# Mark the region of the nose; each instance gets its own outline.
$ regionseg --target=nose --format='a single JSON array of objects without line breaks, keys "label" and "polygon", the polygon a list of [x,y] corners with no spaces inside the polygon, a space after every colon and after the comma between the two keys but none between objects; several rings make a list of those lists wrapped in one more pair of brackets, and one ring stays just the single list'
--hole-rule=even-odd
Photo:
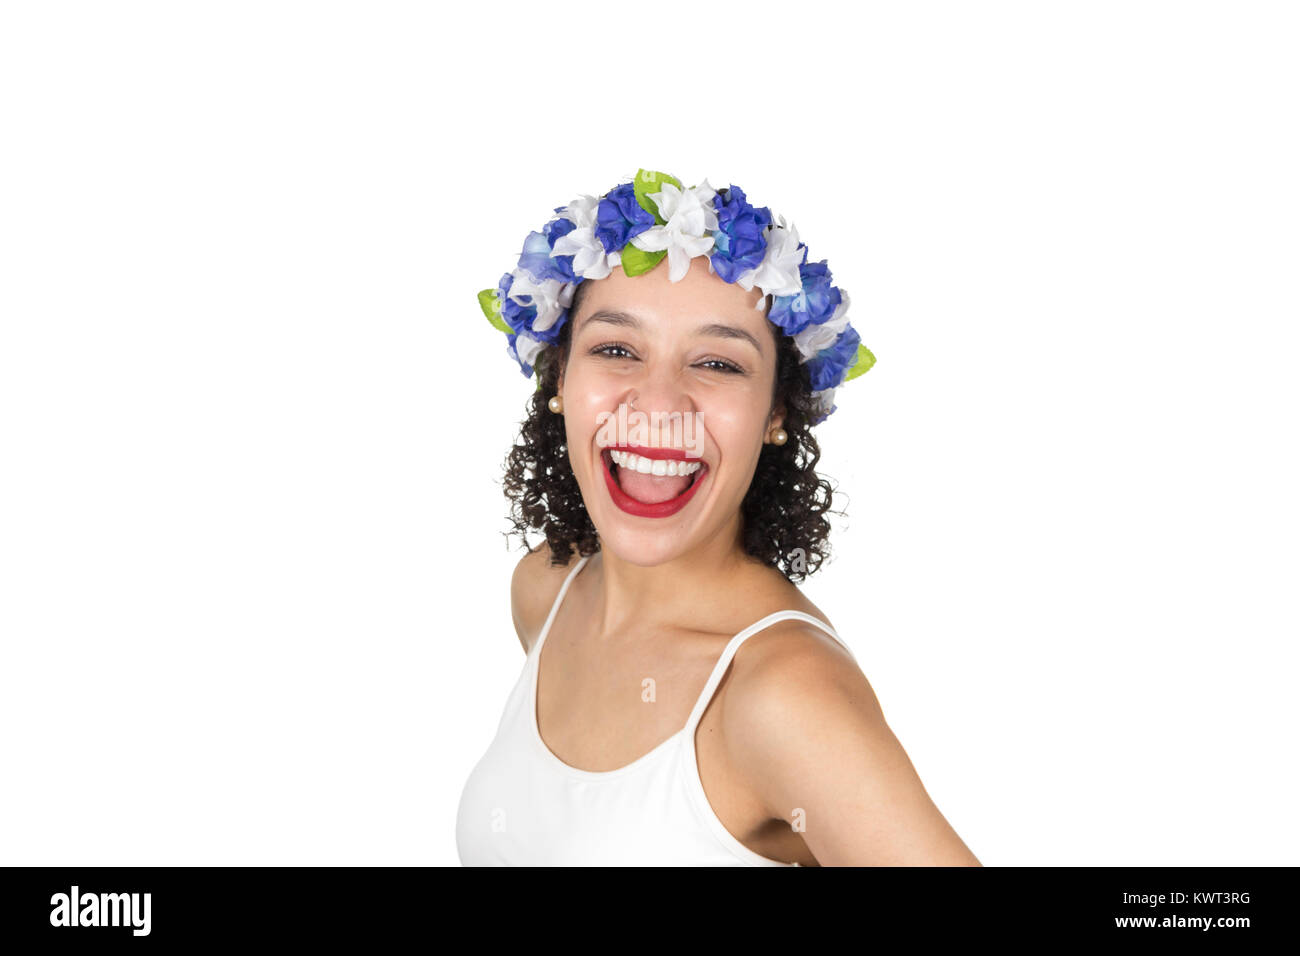
[{"label": "nose", "polygon": [[653,446],[673,446],[680,443],[674,436],[674,422],[679,430],[682,416],[695,411],[693,399],[681,379],[668,368],[650,369],[634,383],[630,385],[622,400],[628,404],[630,412],[645,414],[648,443]]}]

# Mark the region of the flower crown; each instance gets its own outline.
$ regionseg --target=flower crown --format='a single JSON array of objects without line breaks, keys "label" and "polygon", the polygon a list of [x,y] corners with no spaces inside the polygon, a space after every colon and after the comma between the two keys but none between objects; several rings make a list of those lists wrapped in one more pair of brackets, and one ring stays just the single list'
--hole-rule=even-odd
[{"label": "flower crown", "polygon": [[820,423],[836,409],[833,399],[836,388],[871,369],[876,359],[847,320],[848,293],[834,286],[825,260],[807,263],[807,249],[793,226],[764,207],[751,206],[739,186],[714,191],[706,180],[686,190],[672,175],[640,169],[631,182],[620,184],[598,198],[583,194],[555,212],[540,231],[530,232],[514,270],[503,275],[497,287],[478,292],[479,303],[490,324],[508,336],[507,351],[528,377],[541,350],[557,342],[579,282],[607,277],[616,265],[631,277],[650,271],[668,256],[670,282],[681,281],[693,256],[707,255],[711,272],[750,291],[757,286],[763,294],[755,308],[761,310],[772,296],[768,319],[785,335],[791,336],[808,371]]}]

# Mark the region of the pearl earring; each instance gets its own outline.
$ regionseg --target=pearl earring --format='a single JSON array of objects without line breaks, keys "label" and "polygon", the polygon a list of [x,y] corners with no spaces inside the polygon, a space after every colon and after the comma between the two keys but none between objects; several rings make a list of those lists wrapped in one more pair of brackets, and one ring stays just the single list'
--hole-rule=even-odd
[{"label": "pearl earring", "polygon": [[563,409],[563,405],[562,398],[557,394],[548,401],[548,407],[550,411],[556,414],[562,413]]},{"label": "pearl earring", "polygon": [[777,429],[771,438],[771,442],[776,445],[784,445],[788,439],[787,433],[782,429]]}]

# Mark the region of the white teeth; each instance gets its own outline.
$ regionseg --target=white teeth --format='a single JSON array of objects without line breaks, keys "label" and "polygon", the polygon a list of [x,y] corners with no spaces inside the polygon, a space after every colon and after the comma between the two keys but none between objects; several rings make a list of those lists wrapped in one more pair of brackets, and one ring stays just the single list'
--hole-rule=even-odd
[{"label": "white teeth", "polygon": [[670,459],[651,459],[615,449],[609,449],[611,459],[622,468],[644,474],[651,474],[657,476],[683,476],[693,474],[701,468],[701,462],[689,462]]}]

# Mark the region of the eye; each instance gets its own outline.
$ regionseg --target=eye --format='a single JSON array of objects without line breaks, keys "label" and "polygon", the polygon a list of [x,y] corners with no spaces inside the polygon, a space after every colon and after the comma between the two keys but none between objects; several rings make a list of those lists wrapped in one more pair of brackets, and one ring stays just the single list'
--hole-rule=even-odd
[{"label": "eye", "polygon": [[591,349],[589,354],[596,355],[603,355],[610,358],[618,359],[629,358],[633,357],[629,348],[623,344],[615,342],[616,343],[607,343]]},{"label": "eye", "polygon": [[744,374],[743,369],[731,362],[723,359],[712,358],[714,359],[707,359],[697,364],[717,371],[721,371],[730,374]]}]

